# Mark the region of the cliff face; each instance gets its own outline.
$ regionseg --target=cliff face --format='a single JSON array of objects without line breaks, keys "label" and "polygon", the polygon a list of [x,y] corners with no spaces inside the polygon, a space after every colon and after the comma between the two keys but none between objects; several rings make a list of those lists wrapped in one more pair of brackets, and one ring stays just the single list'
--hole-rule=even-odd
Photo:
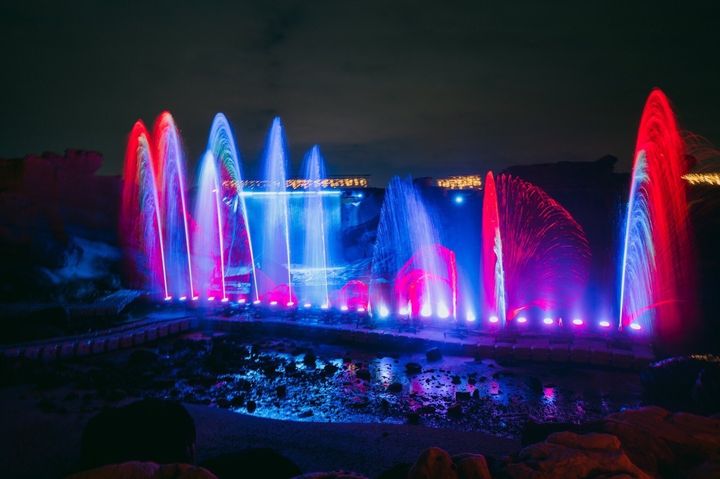
[{"label": "cliff face", "polygon": [[[68,149],[64,154],[46,153],[15,159],[0,159],[0,296],[0,300],[49,299],[74,296],[79,290],[68,285],[80,281],[84,283],[102,278],[107,282],[118,261],[116,230],[121,185],[120,176],[100,176],[96,174],[102,164],[102,155],[96,152]],[[88,292],[86,283],[81,290]]]}]

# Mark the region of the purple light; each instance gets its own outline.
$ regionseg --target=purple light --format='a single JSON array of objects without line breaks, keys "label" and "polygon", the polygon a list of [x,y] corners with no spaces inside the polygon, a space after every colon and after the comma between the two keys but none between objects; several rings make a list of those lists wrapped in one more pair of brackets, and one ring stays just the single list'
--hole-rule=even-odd
[{"label": "purple light", "polygon": [[348,311],[348,309],[349,309],[347,305],[342,305],[340,308],[340,310],[344,312]]},{"label": "purple light", "polygon": [[492,323],[498,323],[499,321],[499,317],[494,315],[489,317],[489,322]]},{"label": "purple light", "polygon": [[472,322],[476,320],[476,316],[472,311],[468,311],[466,314],[466,319],[468,322]]},{"label": "purple light", "polygon": [[640,324],[634,322],[630,324],[630,328],[637,331],[638,330],[642,329],[641,328]]},{"label": "purple light", "polygon": [[598,323],[600,327],[606,328],[610,327],[610,322],[606,320],[603,320]]},{"label": "purple light", "polygon": [[211,296],[207,298],[207,301],[214,301],[215,299],[215,297],[213,296]]},{"label": "purple light", "polygon": [[254,300],[253,303],[253,304],[257,305],[261,303],[261,300],[257,299],[258,300]]},{"label": "purple light", "polygon": [[224,297],[221,299],[221,303],[222,302],[224,303],[229,301],[229,298],[228,297]]},{"label": "purple light", "polygon": [[288,301],[286,304],[287,307],[291,307],[294,306],[295,303],[292,301]]},{"label": "purple light", "polygon": [[311,303],[304,303],[303,307],[306,308],[311,308],[312,304],[311,306]]},{"label": "purple light", "polygon": [[579,318],[576,318],[572,320],[572,324],[576,326],[581,326],[584,324],[583,320]]},{"label": "purple light", "polygon": [[521,316],[517,318],[517,323],[523,324],[527,323],[527,318],[525,316]]},{"label": "purple light", "polygon": [[276,300],[272,300],[271,302],[270,300],[270,306],[275,306],[277,305],[277,301]]},{"label": "purple light", "polygon": [[244,304],[246,303],[246,299],[244,298],[242,298],[238,300],[239,305],[240,304]]},{"label": "purple light", "polygon": [[366,311],[366,308],[361,306],[356,308],[357,312],[361,312],[361,313]]},{"label": "purple light", "polygon": [[550,317],[546,317],[543,319],[543,323],[546,325],[553,325],[555,321],[554,320],[554,319]]},{"label": "purple light", "polygon": [[187,300],[187,296],[180,296],[179,299],[181,301],[185,301]]},{"label": "purple light", "polygon": [[164,300],[167,301],[168,301],[172,300],[172,296],[165,296]]}]

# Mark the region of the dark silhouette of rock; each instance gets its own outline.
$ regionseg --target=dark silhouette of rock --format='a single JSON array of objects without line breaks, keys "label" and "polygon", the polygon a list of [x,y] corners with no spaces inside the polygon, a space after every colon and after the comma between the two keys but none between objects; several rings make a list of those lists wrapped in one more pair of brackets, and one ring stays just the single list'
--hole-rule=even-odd
[{"label": "dark silhouette of rock", "polygon": [[442,358],[442,354],[439,348],[435,347],[430,349],[426,352],[426,357],[428,361],[438,361]]},{"label": "dark silhouette of rock", "polygon": [[406,372],[409,374],[418,374],[422,371],[422,367],[419,363],[411,362],[405,365]]},{"label": "dark silhouette of rock", "polygon": [[237,479],[249,477],[260,477],[270,479],[287,479],[298,475],[302,473],[299,467],[291,460],[271,448],[248,448],[237,452],[220,455],[204,461],[202,466],[214,473],[220,479]]},{"label": "dark silhouette of rock", "polygon": [[152,461],[160,464],[173,463],[190,463],[194,461],[196,432],[193,419],[182,405],[176,402],[156,399],[145,399],[123,407],[104,410],[89,420],[82,434],[82,463],[87,468],[130,461]]}]

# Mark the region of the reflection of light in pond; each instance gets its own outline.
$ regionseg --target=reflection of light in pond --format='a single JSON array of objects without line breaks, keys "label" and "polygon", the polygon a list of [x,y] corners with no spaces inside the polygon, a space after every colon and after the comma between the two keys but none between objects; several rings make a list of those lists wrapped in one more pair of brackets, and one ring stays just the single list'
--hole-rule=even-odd
[{"label": "reflection of light in pond", "polygon": [[378,377],[382,385],[386,387],[394,382],[393,365],[393,359],[388,357],[384,357],[378,361],[377,367]]},{"label": "reflection of light in pond", "polygon": [[555,388],[551,387],[546,387],[544,388],[543,389],[543,401],[547,403],[554,403],[556,398],[556,395]]}]

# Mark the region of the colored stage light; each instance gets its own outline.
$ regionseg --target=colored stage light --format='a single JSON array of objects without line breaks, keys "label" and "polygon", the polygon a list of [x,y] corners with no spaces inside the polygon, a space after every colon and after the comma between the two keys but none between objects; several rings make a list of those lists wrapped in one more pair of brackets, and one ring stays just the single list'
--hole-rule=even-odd
[{"label": "colored stage light", "polygon": [[431,316],[432,312],[430,305],[426,304],[422,306],[420,313],[422,317],[427,317]]},{"label": "colored stage light", "polygon": [[494,315],[489,317],[489,322],[494,324],[499,322],[499,320],[498,316]]},{"label": "colored stage light", "polygon": [[286,306],[290,307],[294,306],[295,303],[292,301],[288,301],[286,304]]},{"label": "colored stage light", "polygon": [[221,302],[225,303],[229,301],[229,298],[227,297],[223,297],[221,300]]},{"label": "colored stage light", "polygon": [[459,195],[455,195],[454,200],[455,203],[457,204],[461,204],[464,202],[464,198],[463,196],[458,194]]},{"label": "colored stage light", "polygon": [[244,304],[246,303],[246,299],[244,298],[240,298],[238,301],[239,304]]},{"label": "colored stage light", "polygon": [[525,316],[521,316],[516,319],[517,323],[523,324],[527,323],[528,320],[527,319]]},{"label": "colored stage light", "polygon": [[270,306],[275,306],[277,305],[277,301],[273,300],[269,302]]},{"label": "colored stage light", "polygon": [[631,329],[636,330],[636,331],[641,329],[641,328],[640,324],[634,322],[629,325],[629,326]]},{"label": "colored stage light", "polygon": [[366,308],[361,306],[356,308],[356,311],[361,313],[366,311]]},{"label": "colored stage light", "polygon": [[378,313],[381,318],[387,318],[389,315],[389,310],[385,305],[381,305],[378,309]]},{"label": "colored stage light", "polygon": [[572,324],[576,326],[581,326],[584,324],[583,320],[579,318],[576,318],[572,320]]},{"label": "colored stage light", "polygon": [[185,301],[187,300],[187,296],[180,296],[179,299],[181,301]]},{"label": "colored stage light", "polygon": [[476,314],[471,311],[470,311],[466,313],[466,320],[470,322],[472,322],[476,320]]},{"label": "colored stage light", "polygon": [[215,299],[215,297],[213,296],[211,296],[207,298],[207,301],[214,301]]},{"label": "colored stage light", "polygon": [[172,300],[172,296],[165,296],[164,300],[167,301],[168,301]]},{"label": "colored stage light", "polygon": [[312,304],[311,306],[311,303],[304,303],[304,308],[311,308]]},{"label": "colored stage light", "polygon": [[598,323],[600,327],[606,328],[610,327],[610,322],[606,320],[603,320]]},{"label": "colored stage light", "polygon": [[553,318],[549,317],[545,317],[543,320],[543,323],[546,325],[553,325],[555,322]]},{"label": "colored stage light", "polygon": [[254,301],[253,300],[253,304],[257,305],[261,303],[261,300],[258,299]]},{"label": "colored stage light", "polygon": [[349,309],[347,305],[342,305],[340,308],[340,310],[344,312],[349,310],[347,309]]},{"label": "colored stage light", "polygon": [[448,318],[450,314],[450,313],[447,307],[443,304],[439,304],[438,307],[438,311],[437,313],[439,318],[444,319]]}]

